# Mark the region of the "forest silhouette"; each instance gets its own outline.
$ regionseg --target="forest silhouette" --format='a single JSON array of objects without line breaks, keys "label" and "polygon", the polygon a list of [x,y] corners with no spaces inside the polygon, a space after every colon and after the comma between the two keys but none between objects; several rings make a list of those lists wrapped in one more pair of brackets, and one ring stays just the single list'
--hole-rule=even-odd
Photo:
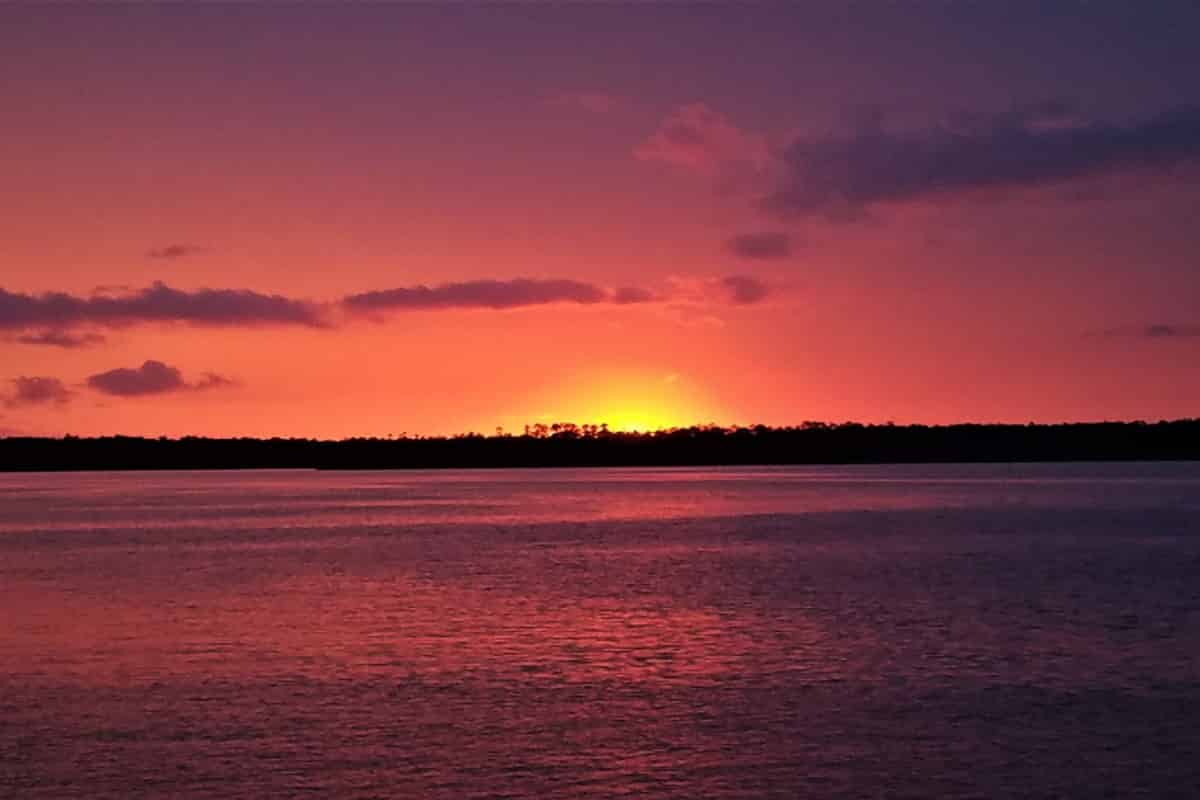
[{"label": "forest silhouette", "polygon": [[788,427],[706,425],[646,432],[615,432],[602,425],[563,423],[530,425],[521,433],[468,433],[452,436],[399,436],[329,440],[298,438],[151,438],[123,436],[42,438],[38,437],[0,437],[0,471],[306,468],[311,469],[396,469],[827,464],[1134,460],[1200,460],[1200,418],[1170,421],[1045,424],[959,424],[942,426],[808,422]]}]

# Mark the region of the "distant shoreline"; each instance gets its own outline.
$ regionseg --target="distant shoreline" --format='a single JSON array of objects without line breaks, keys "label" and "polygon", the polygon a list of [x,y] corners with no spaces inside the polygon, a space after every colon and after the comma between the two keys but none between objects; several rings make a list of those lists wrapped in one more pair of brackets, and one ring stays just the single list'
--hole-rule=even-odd
[{"label": "distant shoreline", "polygon": [[795,427],[696,427],[646,433],[610,432],[602,428],[565,424],[541,426],[523,435],[353,439],[347,440],[222,438],[65,437],[61,438],[13,437],[0,439],[0,472],[287,469],[346,470],[737,466],[1154,461],[1200,461],[1200,418],[1157,422],[1117,422],[1016,425],[967,424],[938,426],[805,423]]}]

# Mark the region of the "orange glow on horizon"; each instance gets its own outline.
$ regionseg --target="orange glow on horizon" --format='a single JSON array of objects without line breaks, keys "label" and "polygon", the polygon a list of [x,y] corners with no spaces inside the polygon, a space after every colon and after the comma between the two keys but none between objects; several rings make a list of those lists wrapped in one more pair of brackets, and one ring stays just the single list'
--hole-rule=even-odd
[{"label": "orange glow on horizon", "polygon": [[726,417],[705,390],[694,381],[674,372],[623,368],[574,377],[547,392],[538,406],[541,410],[524,415],[518,413],[505,416],[501,427],[512,432],[521,432],[525,425],[563,423],[605,425],[613,432],[644,432],[706,424]]}]

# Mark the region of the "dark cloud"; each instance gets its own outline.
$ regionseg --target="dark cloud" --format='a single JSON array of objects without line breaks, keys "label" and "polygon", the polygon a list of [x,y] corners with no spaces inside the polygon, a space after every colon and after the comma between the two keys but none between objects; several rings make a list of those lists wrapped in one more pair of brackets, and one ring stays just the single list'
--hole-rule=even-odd
[{"label": "dark cloud", "polygon": [[68,402],[74,394],[58,378],[31,376],[23,376],[12,379],[13,391],[4,400],[4,404],[8,407],[43,405],[62,405]]},{"label": "dark cloud", "polygon": [[213,373],[208,373],[197,383],[187,383],[179,369],[156,360],[147,360],[139,368],[119,368],[87,377],[87,385],[94,390],[114,396],[132,397],[233,386],[233,381]]},{"label": "dark cloud", "polygon": [[188,387],[180,370],[158,361],[146,360],[140,368],[119,368],[90,376],[87,380],[88,387],[104,393],[119,396],[135,396],[164,393],[182,390]]},{"label": "dark cloud", "polygon": [[730,239],[727,244],[729,251],[740,258],[751,260],[775,260],[789,257],[792,253],[792,239],[788,234],[780,232],[760,232],[739,235]]},{"label": "dark cloud", "polygon": [[1064,104],[1052,103],[1005,113],[960,115],[938,126],[915,132],[892,132],[869,128],[850,138],[795,141],[782,156],[782,180],[761,202],[766,210],[781,217],[825,216],[836,219],[856,218],[873,205],[899,202],[976,189],[1037,186],[1115,170],[1166,167],[1200,159],[1200,107],[1179,108],[1129,126],[1078,122]]},{"label": "dark cloud", "polygon": [[183,244],[172,244],[166,246],[149,250],[147,254],[149,258],[160,260],[176,260],[203,252],[203,248],[198,246]]},{"label": "dark cloud", "polygon": [[769,289],[767,285],[754,277],[742,275],[731,275],[723,278],[720,282],[723,289],[728,293],[730,301],[735,304],[742,305],[757,303],[766,298],[769,293]]},{"label": "dark cloud", "polygon": [[58,292],[35,295],[9,292],[0,288],[0,329],[15,330],[40,327],[62,329],[78,325],[117,326],[153,322],[180,322],[198,325],[222,326],[284,324],[319,326],[324,325],[319,308],[310,302],[246,290],[218,289],[178,290],[156,281],[149,287],[138,291],[80,297]]},{"label": "dark cloud", "polygon": [[99,334],[87,332],[78,334],[67,331],[57,330],[50,330],[36,333],[19,336],[14,340],[22,344],[59,347],[68,349],[81,348],[99,344],[105,342],[105,337]]},{"label": "dark cloud", "polygon": [[441,284],[433,287],[422,285],[374,291],[348,296],[343,301],[346,309],[356,312],[402,311],[471,308],[504,309],[560,303],[585,304],[645,302],[651,298],[648,292],[630,287],[619,290],[614,294],[603,288],[589,283],[563,279],[537,279],[519,278],[511,280],[482,280]]},{"label": "dark cloud", "polygon": [[79,328],[114,328],[143,323],[182,323],[200,326],[241,326],[294,325],[329,328],[337,324],[336,311],[364,314],[398,311],[472,309],[500,310],[560,303],[582,305],[624,305],[659,302],[667,298],[642,287],[628,286],[612,289],[578,280],[518,278],[509,280],[490,279],[374,290],[347,296],[336,303],[320,304],[279,295],[269,295],[247,290],[219,289],[177,290],[158,281],[146,289],[79,296],[60,292],[37,294],[13,293],[0,288],[0,330],[23,332],[13,340],[27,344],[79,347],[101,342],[104,338],[96,331],[80,332]]}]

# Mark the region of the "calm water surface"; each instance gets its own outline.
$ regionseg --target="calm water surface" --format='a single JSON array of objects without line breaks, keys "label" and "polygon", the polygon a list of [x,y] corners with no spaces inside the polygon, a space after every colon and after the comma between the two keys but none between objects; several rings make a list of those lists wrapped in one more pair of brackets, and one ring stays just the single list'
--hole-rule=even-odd
[{"label": "calm water surface", "polygon": [[1200,796],[1200,464],[1094,464],[325,474],[312,472],[0,475],[0,798],[1071,798]]}]

